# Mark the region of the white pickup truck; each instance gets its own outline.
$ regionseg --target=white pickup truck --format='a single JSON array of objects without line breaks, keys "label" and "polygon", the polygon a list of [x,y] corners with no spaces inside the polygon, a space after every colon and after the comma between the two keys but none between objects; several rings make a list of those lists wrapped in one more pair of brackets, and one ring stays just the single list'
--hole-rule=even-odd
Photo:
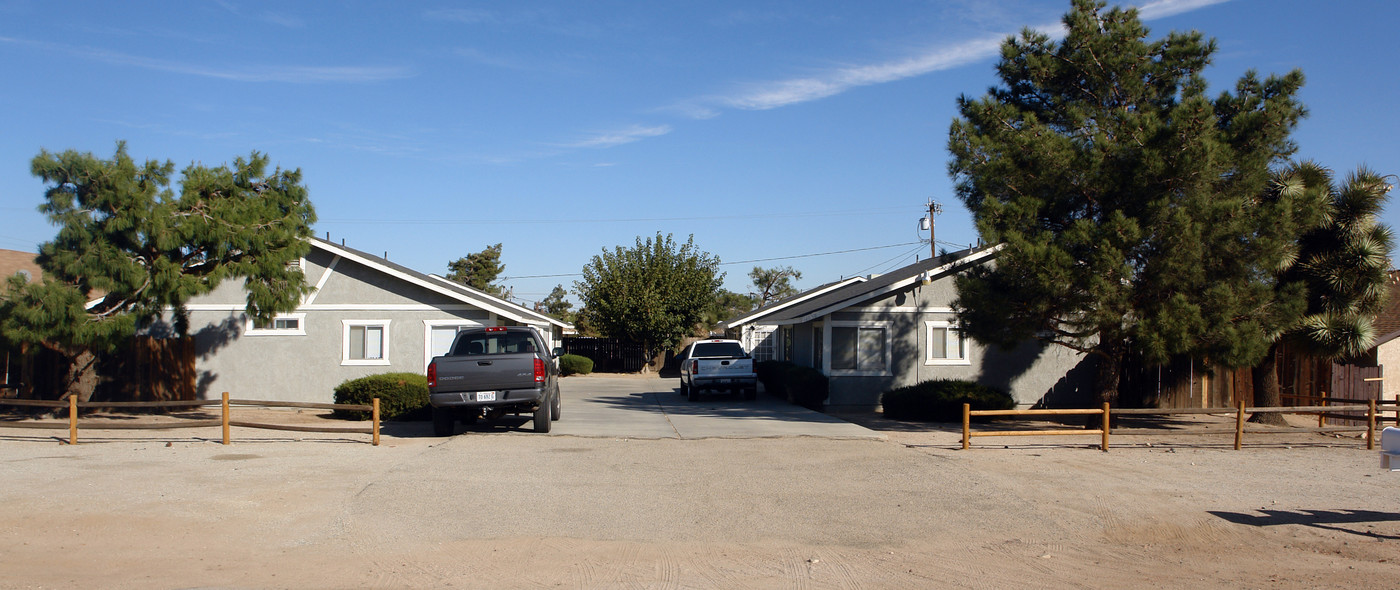
[{"label": "white pickup truck", "polygon": [[680,356],[681,392],[691,401],[698,401],[702,391],[726,391],[730,393],[742,393],[747,400],[755,399],[757,391],[757,376],[754,371],[752,358],[743,348],[738,340],[708,339],[695,342],[682,351]]}]

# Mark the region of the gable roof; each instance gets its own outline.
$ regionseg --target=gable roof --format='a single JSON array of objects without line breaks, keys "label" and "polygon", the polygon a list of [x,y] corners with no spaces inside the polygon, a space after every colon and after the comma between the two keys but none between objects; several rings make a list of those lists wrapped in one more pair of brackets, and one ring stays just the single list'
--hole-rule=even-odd
[{"label": "gable roof", "polygon": [[970,265],[983,263],[994,257],[1004,246],[998,245],[972,248],[921,261],[888,273],[857,282],[845,282],[835,289],[829,290],[771,313],[758,316],[762,321],[757,323],[782,325],[803,323],[814,320],[834,312],[866,302],[906,288],[925,279],[934,280],[951,274]]},{"label": "gable roof", "polygon": [[312,236],[309,240],[313,247],[355,262],[375,270],[461,302],[475,306],[511,320],[528,324],[550,324],[564,329],[572,326],[549,316],[490,294],[460,284],[440,276],[422,273],[371,254]]},{"label": "gable roof", "polygon": [[782,310],[852,284],[869,280],[865,277],[859,276],[826,284],[774,302],[756,309],[738,317],[720,323],[718,327],[722,329],[737,328],[741,326],[753,323],[760,319],[771,315]]}]

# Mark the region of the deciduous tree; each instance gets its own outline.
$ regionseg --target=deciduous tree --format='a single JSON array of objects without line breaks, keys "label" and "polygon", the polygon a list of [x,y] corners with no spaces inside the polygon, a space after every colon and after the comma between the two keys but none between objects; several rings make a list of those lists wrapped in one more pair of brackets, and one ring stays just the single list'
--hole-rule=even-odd
[{"label": "deciduous tree", "polygon": [[583,269],[583,279],[573,284],[588,313],[588,324],[604,336],[625,339],[644,344],[649,358],[654,358],[659,351],[673,348],[699,324],[714,300],[724,275],[716,270],[720,260],[694,246],[692,235],[684,244],[676,244],[671,235],[658,234],[653,238],[637,238],[633,248],[616,247],[594,256]]}]

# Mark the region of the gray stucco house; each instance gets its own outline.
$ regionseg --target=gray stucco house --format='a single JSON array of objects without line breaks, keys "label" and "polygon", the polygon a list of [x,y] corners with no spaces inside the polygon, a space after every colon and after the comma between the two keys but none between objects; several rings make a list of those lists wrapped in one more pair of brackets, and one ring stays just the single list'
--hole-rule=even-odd
[{"label": "gray stucco house", "polygon": [[196,353],[197,392],[200,398],[215,398],[226,391],[236,398],[288,401],[332,402],[334,387],[348,379],[385,372],[424,372],[430,359],[446,350],[459,329],[476,326],[528,325],[537,327],[558,347],[566,324],[524,307],[434,275],[424,274],[361,251],[312,237],[310,252],[299,262],[308,282],[316,287],[294,313],[283,314],[267,325],[255,325],[243,311],[247,301],[240,281],[227,281],[213,292],[193,299],[187,304]]},{"label": "gray stucco house", "polygon": [[731,336],[741,340],[756,360],[784,360],[819,369],[830,379],[830,396],[826,405],[832,409],[863,410],[878,408],[883,391],[936,378],[973,380],[1007,390],[1021,407],[1068,404],[1086,396],[1092,380],[1092,365],[1082,354],[1060,347],[1028,342],[1010,351],[984,346],[963,336],[950,306],[955,297],[954,275],[974,265],[992,263],[999,246],[970,249],[919,262],[882,275],[844,279],[774,303],[727,322],[724,327]]}]

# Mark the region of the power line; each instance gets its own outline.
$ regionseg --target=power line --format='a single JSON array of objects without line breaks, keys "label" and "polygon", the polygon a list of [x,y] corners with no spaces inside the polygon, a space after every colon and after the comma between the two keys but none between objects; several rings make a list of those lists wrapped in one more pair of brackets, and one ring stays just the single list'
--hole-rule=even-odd
[{"label": "power line", "polygon": [[560,224],[657,222],[680,221],[705,221],[720,220],[819,217],[867,215],[885,215],[904,212],[908,209],[904,207],[890,207],[879,209],[855,209],[820,212],[784,212],[767,215],[745,214],[702,216],[639,218],[550,219],[404,219],[400,220],[384,219],[325,219],[317,221],[324,224],[355,224],[398,225],[409,224],[432,225],[537,225]]},{"label": "power line", "polygon": [[786,260],[848,253],[898,247],[913,245],[922,245],[922,242],[908,242],[906,243],[844,250],[818,253],[759,259],[722,263],[720,265],[729,265],[746,264],[758,262],[765,262],[779,260]]},{"label": "power line", "polygon": [[[721,266],[794,259],[858,252],[914,245],[920,245],[924,242],[909,242],[898,244],[816,253],[739,261],[720,263]],[[523,279],[569,277],[582,276],[582,273],[561,273],[563,274],[529,275],[497,278],[499,281]]]}]

